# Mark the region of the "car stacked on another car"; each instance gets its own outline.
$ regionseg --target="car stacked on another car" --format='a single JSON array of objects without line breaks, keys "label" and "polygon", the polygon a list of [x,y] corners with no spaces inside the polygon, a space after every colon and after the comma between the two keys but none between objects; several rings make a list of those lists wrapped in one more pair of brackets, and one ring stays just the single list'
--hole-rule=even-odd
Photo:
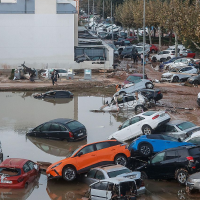
[{"label": "car stacked on another car", "polygon": [[48,178],[62,178],[67,181],[71,181],[75,179],[77,176],[77,174],[79,174],[87,172],[92,168],[96,166],[100,166],[106,164],[119,164],[125,166],[128,164],[128,160],[130,157],[130,152],[128,149],[127,144],[120,142],[116,140],[108,140],[104,141],[87,144],[83,146],[80,147],[73,152],[70,157],[66,158],[51,165],[50,165],[46,171]]},{"label": "car stacked on another car", "polygon": [[141,171],[142,175],[143,178],[156,179],[172,179],[172,178],[176,179],[179,183],[184,185],[186,182],[187,178],[189,174],[192,174],[200,170],[200,146],[196,146],[192,145],[194,146],[184,146],[175,148],[171,148],[158,153],[152,158],[150,160],[148,163],[135,169]]},{"label": "car stacked on another car", "polygon": [[135,138],[143,134],[148,135],[152,134],[153,130],[161,125],[166,123],[170,120],[170,116],[164,111],[149,111],[136,115],[133,117],[125,121],[119,128],[119,130],[109,136],[109,139],[113,139],[114,138],[121,141],[125,141],[130,139]]},{"label": "car stacked on another car", "polygon": [[138,91],[140,92],[140,93],[147,98],[150,103],[155,103],[163,98],[163,93],[162,95],[161,90],[157,89],[142,89]]},{"label": "car stacked on another car", "polygon": [[102,166],[94,168],[89,171],[86,176],[86,182],[90,184],[99,181],[97,180],[102,180],[117,177],[121,177],[130,179],[134,179],[136,183],[137,189],[137,194],[141,194],[145,193],[145,188],[143,180],[141,178],[141,173],[137,171],[132,171],[124,166],[120,165],[108,165],[106,166]]},{"label": "car stacked on another car", "polygon": [[191,77],[187,79],[187,82],[191,84],[198,85],[200,84],[200,74],[196,76],[191,76]]},{"label": "car stacked on another car", "polygon": [[44,123],[40,125],[35,128],[28,131],[26,135],[29,136],[44,138],[55,139],[63,140],[72,141],[83,139],[87,137],[87,131],[84,125],[77,121],[72,119],[64,118],[58,118],[60,119],[55,119]]},{"label": "car stacked on another car", "polygon": [[[124,85],[128,84],[133,83],[139,79],[143,79],[143,74],[141,73],[136,73],[132,74],[129,74],[129,75],[126,79],[122,85]],[[144,79],[148,79],[149,80],[146,73],[145,75],[144,73]]]},{"label": "car stacked on another car", "polygon": [[129,146],[129,150],[131,151],[131,155],[134,156],[138,156],[136,155],[147,157],[151,156],[151,155],[164,150],[166,149],[173,148],[181,146],[193,145],[191,144],[193,143],[183,142],[179,139],[178,139],[168,136],[160,134],[153,134],[151,135],[145,135],[141,136],[137,139],[132,142]]}]

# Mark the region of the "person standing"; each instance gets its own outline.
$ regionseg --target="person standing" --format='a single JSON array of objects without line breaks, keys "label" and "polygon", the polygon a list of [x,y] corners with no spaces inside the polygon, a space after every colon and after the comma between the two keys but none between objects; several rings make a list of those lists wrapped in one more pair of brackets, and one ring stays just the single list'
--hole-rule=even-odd
[{"label": "person standing", "polygon": [[57,82],[58,75],[58,71],[56,70],[54,70],[54,82],[57,86],[58,85]]},{"label": "person standing", "polygon": [[144,58],[143,53],[141,53],[141,66],[143,64],[143,60]]},{"label": "person standing", "polygon": [[54,74],[55,70],[54,69],[51,73],[52,84],[54,85]]}]

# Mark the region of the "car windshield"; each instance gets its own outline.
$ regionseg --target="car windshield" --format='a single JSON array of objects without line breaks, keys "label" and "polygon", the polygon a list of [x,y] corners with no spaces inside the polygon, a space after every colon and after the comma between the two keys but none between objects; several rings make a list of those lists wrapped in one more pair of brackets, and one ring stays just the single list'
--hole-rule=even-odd
[{"label": "car windshield", "polygon": [[125,52],[131,52],[132,50],[132,48],[126,48],[123,50],[123,54]]},{"label": "car windshield", "polygon": [[136,47],[136,49],[138,52],[143,51],[143,48],[141,47]]},{"label": "car windshield", "polygon": [[131,173],[132,171],[128,169],[123,169],[121,170],[109,172],[108,173],[109,178],[112,178],[125,173]]},{"label": "car windshield", "polygon": [[142,115],[146,116],[150,116],[156,113],[158,111],[148,111],[142,114]]},{"label": "car windshield", "polygon": [[13,176],[17,176],[21,174],[21,169],[17,168],[5,168],[1,167],[0,170],[0,175],[10,176],[8,177]]},{"label": "car windshield", "polygon": [[82,146],[78,148],[72,152],[72,153],[67,156],[70,157],[71,157],[75,155],[82,147]]},{"label": "car windshield", "polygon": [[190,122],[184,122],[177,125],[177,126],[180,130],[184,131],[183,130],[189,129],[196,126],[196,125]]},{"label": "car windshield", "polygon": [[66,124],[71,131],[75,130],[79,128],[83,127],[83,123],[82,125],[81,123],[77,121],[73,121],[71,122],[70,122]]},{"label": "car windshield", "polygon": [[141,79],[141,77],[135,76],[130,76],[125,80],[132,82],[134,82]]}]

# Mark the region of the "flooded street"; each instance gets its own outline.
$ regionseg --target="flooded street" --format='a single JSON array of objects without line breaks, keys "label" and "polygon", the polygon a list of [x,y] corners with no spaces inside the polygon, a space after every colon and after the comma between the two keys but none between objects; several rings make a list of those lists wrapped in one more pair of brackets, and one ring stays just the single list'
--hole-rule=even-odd
[{"label": "flooded street", "polygon": [[[118,127],[130,114],[103,113],[99,112],[91,112],[91,110],[97,110],[102,106],[104,101],[110,100],[112,98],[108,98],[89,96],[79,96],[75,95],[73,99],[63,101],[46,101],[34,99],[31,92],[1,92],[0,95],[1,100],[0,111],[0,131],[1,137],[0,137],[5,160],[8,156],[11,158],[26,158],[36,162],[39,161],[50,162],[52,163],[60,160],[64,158],[81,145],[88,143],[104,140],[106,140],[110,134],[116,131]],[[47,182],[47,178],[45,174],[42,173],[39,178],[29,185],[27,189],[14,190],[6,189],[0,189],[0,200],[9,199],[26,199],[30,200],[41,199],[46,200],[50,199],[54,200],[75,199],[81,199],[87,189],[87,185],[78,181],[70,182],[66,182],[62,180],[52,180]],[[45,139],[26,137],[26,131],[37,126],[42,123],[57,118],[69,118],[78,120],[86,126],[88,133],[87,140],[77,142],[57,141]],[[185,194],[185,187],[180,185],[175,181],[160,181],[146,181],[147,194],[140,197],[137,199],[144,200],[153,200],[168,199],[172,200],[183,199],[193,199]]]}]

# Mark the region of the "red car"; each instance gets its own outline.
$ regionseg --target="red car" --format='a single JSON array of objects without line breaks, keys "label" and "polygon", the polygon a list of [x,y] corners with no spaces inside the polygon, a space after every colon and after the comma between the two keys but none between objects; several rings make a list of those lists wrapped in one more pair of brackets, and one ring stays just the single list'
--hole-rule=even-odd
[{"label": "red car", "polygon": [[195,58],[196,54],[191,51],[192,50],[187,50],[187,56],[185,57],[194,58]]},{"label": "red car", "polygon": [[126,40],[132,42],[134,40],[136,40],[136,36],[130,36],[125,39]]},{"label": "red car", "polygon": [[39,170],[39,166],[35,163],[31,161],[26,159],[14,158],[10,158],[8,159],[7,159],[0,164],[0,188],[13,188],[17,189],[24,188],[28,187],[28,184],[32,182],[38,176]]},{"label": "red car", "polygon": [[155,45],[151,45],[150,50],[151,53],[157,53],[158,49]]}]

